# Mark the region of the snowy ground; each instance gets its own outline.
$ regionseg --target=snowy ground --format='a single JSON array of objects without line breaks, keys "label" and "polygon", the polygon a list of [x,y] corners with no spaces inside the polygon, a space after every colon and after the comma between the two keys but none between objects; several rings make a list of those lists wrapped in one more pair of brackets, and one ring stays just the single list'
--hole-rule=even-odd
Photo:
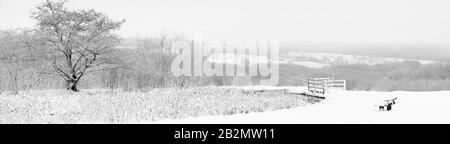
[{"label": "snowy ground", "polygon": [[[210,116],[184,119],[180,120],[171,120],[157,121],[156,123],[170,124],[174,123],[189,124],[232,124],[236,123],[253,124],[296,124],[311,123],[315,124],[328,123],[334,124],[349,123],[369,123],[367,124],[377,123],[450,123],[450,91],[430,92],[376,92],[354,91],[335,91],[327,94],[327,99],[318,104],[310,105],[291,109],[260,113],[242,114],[227,116]],[[397,103],[393,107],[393,111],[383,112],[379,111],[375,105],[382,104],[385,99],[393,98],[398,97]],[[287,89],[301,91],[305,89],[289,87],[275,89]]]}]

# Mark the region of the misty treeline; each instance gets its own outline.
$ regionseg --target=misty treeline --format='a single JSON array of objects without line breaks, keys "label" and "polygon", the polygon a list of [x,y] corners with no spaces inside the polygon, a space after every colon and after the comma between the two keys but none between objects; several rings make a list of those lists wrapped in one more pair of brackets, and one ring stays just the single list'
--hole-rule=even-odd
[{"label": "misty treeline", "polygon": [[66,7],[67,1],[45,1],[37,6],[33,11],[30,18],[36,23],[30,28],[0,31],[0,91],[10,91],[16,95],[20,90],[41,89],[65,89],[77,92],[80,88],[105,88],[129,90],[147,90],[152,88],[169,87],[184,87],[214,84],[223,85],[226,78],[210,77],[172,77],[170,70],[170,65],[177,52],[171,51],[171,45],[174,41],[186,39],[182,34],[170,34],[163,32],[156,36],[144,38],[137,38],[126,41],[114,33],[121,27],[125,20],[112,20],[105,14],[92,9],[84,10],[71,10]]},{"label": "misty treeline", "polygon": [[280,85],[306,85],[306,79],[313,77],[330,77],[330,78],[347,80],[347,90],[363,90],[386,91],[427,91],[450,90],[450,64],[446,63],[439,63],[426,65],[422,65],[418,62],[414,61],[408,61],[404,62],[392,63],[373,65],[349,65],[333,66],[329,68],[318,69],[308,68],[300,66],[288,65],[280,65]]},{"label": "misty treeline", "polygon": [[[97,71],[84,75],[80,80],[78,86],[82,89],[119,89],[127,91],[146,91],[154,88],[173,87],[183,88],[196,86],[219,85],[247,85],[252,81],[256,81],[256,78],[244,77],[189,77],[185,76],[175,77],[171,72],[171,68],[172,60],[179,54],[171,50],[171,45],[174,41],[183,40],[189,40],[182,34],[170,34],[163,32],[154,36],[143,38],[136,38],[124,40],[109,52],[104,54],[108,59],[109,64],[103,66],[96,69]],[[42,57],[38,51],[28,46],[22,39],[24,32],[23,30],[4,30],[0,32],[0,63],[1,67],[0,86],[0,91],[12,91],[16,93],[21,90],[44,89],[67,89],[65,77],[51,72],[56,70],[51,66],[46,59]]]},{"label": "misty treeline", "polygon": [[[184,76],[174,77],[171,71],[171,62],[180,52],[171,50],[172,42],[181,40],[194,42],[182,34],[162,32],[149,37],[129,39],[125,40],[114,33],[126,22],[122,20],[112,20],[104,14],[93,10],[70,10],[65,7],[65,1],[52,2],[47,1],[37,6],[30,18],[36,22],[35,27],[12,30],[0,30],[0,92],[7,91],[17,94],[20,90],[45,89],[66,89],[77,92],[79,88],[86,89],[119,89],[127,91],[146,91],[154,88],[173,87],[187,87],[213,85],[223,86],[228,85],[250,85],[257,82],[260,78],[256,77],[190,77]],[[450,90],[450,66],[445,64],[421,65],[417,62],[402,62],[404,63],[382,64],[373,66],[363,65],[334,66],[329,68],[315,69],[292,65],[280,65],[280,85],[290,85],[305,86],[307,78],[316,77],[330,77],[347,80],[348,90],[381,90],[385,91],[400,90]]]},{"label": "misty treeline", "polygon": [[279,45],[284,49],[281,49],[281,53],[294,52],[302,52],[325,53],[335,53],[349,55],[358,55],[378,57],[389,57],[409,59],[419,59],[441,61],[446,61],[450,60],[450,46],[446,45],[428,44],[399,44],[389,43],[367,44],[358,43],[350,44],[346,43],[320,42],[284,42]]}]

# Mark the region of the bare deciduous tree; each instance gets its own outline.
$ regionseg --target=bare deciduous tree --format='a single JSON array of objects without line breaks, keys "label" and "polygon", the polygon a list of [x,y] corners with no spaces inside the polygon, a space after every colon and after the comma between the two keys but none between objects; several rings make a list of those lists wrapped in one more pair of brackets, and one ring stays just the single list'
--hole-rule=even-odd
[{"label": "bare deciduous tree", "polygon": [[60,1],[56,2],[46,1],[37,7],[37,11],[33,12],[32,18],[38,22],[32,36],[24,42],[30,47],[39,50],[41,55],[49,62],[49,65],[53,70],[49,73],[58,75],[64,78],[67,90],[78,91],[77,86],[82,77],[89,73],[102,70],[109,67],[113,60],[108,55],[120,41],[119,37],[112,33],[120,28],[124,21],[114,21],[102,13],[92,10],[68,10],[65,6],[66,1]]}]

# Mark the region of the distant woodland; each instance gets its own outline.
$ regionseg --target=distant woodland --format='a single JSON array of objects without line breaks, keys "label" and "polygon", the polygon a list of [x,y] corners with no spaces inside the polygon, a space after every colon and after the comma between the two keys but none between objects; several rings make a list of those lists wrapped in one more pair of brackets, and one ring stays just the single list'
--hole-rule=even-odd
[{"label": "distant woodland", "polygon": [[[182,34],[175,34],[162,32],[151,37],[128,39],[126,40],[115,34],[125,20],[112,20],[103,13],[92,10],[68,10],[65,6],[65,1],[53,2],[47,1],[38,6],[30,16],[37,24],[31,28],[0,31],[0,91],[15,92],[36,89],[65,89],[73,91],[79,91],[79,89],[120,89],[126,91],[147,91],[155,88],[174,87],[181,88],[214,85],[220,86],[231,85],[248,85],[262,78],[256,77],[189,77],[183,76],[175,77],[171,74],[170,67],[172,60],[177,54],[170,51],[172,42],[179,40],[189,40]],[[320,69],[315,69],[292,65],[280,65],[280,86],[305,86],[306,79],[312,77],[329,77],[347,80],[349,90],[366,90],[389,91],[401,90],[416,91],[450,90],[450,65],[446,63],[427,65],[422,65],[416,62],[400,62],[402,63],[382,64],[372,66],[366,65],[341,65]],[[286,43],[281,45],[283,51],[310,51],[335,52],[347,54],[363,54],[381,56],[391,56],[440,60],[444,61],[450,59],[444,49],[426,51],[422,49],[415,51],[415,46],[408,50],[404,47],[391,51],[365,51],[356,47],[346,48],[342,45],[335,45],[335,50],[330,49],[334,46],[329,44],[322,49],[315,49],[316,45],[305,45],[297,47],[293,44]],[[385,46],[386,50],[394,46]]]}]

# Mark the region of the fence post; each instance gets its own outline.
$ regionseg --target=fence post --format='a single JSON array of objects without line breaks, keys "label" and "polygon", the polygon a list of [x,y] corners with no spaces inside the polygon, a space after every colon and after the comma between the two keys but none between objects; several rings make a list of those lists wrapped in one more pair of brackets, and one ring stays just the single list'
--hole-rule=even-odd
[{"label": "fence post", "polygon": [[344,91],[348,90],[346,88],[346,80],[342,81],[344,82],[343,87],[344,87]]}]

